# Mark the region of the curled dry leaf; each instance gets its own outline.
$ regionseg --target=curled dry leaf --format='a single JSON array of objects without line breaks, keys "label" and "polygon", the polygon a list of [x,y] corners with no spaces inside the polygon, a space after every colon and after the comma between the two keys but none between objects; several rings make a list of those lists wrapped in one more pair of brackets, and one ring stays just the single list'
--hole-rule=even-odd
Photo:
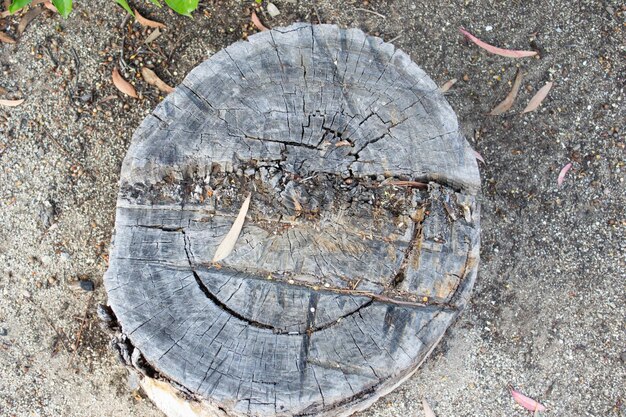
[{"label": "curled dry leaf", "polygon": [[5,33],[4,32],[0,32],[0,42],[12,44],[15,44],[16,42],[14,39]]},{"label": "curled dry leaf", "polygon": [[24,99],[13,100],[1,99],[0,100],[0,106],[2,106],[13,107],[21,105],[24,101]]},{"label": "curled dry leaf", "polygon": [[257,15],[255,11],[253,9],[251,16],[251,20],[254,25],[258,30],[263,31],[268,30],[268,28],[263,25]]},{"label": "curled dry leaf", "polygon": [[567,173],[571,168],[572,167],[572,163],[568,163],[562,168],[558,176],[557,181],[558,186],[561,186],[564,181],[565,177]]},{"label": "curled dry leaf", "polygon": [[161,91],[166,93],[170,93],[174,91],[174,88],[170,86],[163,81],[157,76],[155,72],[150,69],[146,67],[142,67],[141,72],[142,76],[147,83],[151,85],[155,86]]},{"label": "curled dry leaf", "polygon": [[249,206],[251,198],[251,194],[248,195],[241,207],[239,212],[231,228],[223,240],[218,247],[214,256],[212,262],[218,262],[230,255],[230,254],[234,248],[236,242],[242,229]]},{"label": "curled dry leaf", "polygon": [[159,28],[157,28],[149,34],[146,38],[144,42],[147,44],[149,44],[158,38],[161,34]]},{"label": "curled dry leaf", "polygon": [[142,25],[147,27],[156,28],[166,28],[165,24],[148,19],[144,17],[135,9],[134,11],[135,19]]},{"label": "curled dry leaf", "polygon": [[498,55],[507,57],[516,58],[529,57],[537,55],[537,51],[526,51],[505,49],[493,46],[484,42],[473,35],[467,31],[463,28],[460,28],[460,32],[475,44],[491,53]]},{"label": "curled dry leaf", "polygon": [[533,111],[539,107],[539,106],[547,96],[553,85],[553,82],[548,82],[533,96],[526,107],[522,112],[522,114]]},{"label": "curled dry leaf", "polygon": [[424,397],[422,400],[422,403],[425,417],[436,417],[436,416],[432,409]]},{"label": "curled dry leaf", "polygon": [[483,158],[480,153],[474,150],[473,151],[476,159],[482,162],[482,163],[486,165],[486,163],[484,159]]},{"label": "curled dry leaf", "polygon": [[453,79],[452,79],[443,84],[439,89],[440,92],[443,93],[447,92],[457,81],[457,79],[455,78]]},{"label": "curled dry leaf", "polygon": [[20,36],[22,34],[30,22],[38,16],[44,11],[41,7],[36,7],[31,9],[25,14],[24,14],[20,21],[18,25],[17,32]]},{"label": "curled dry leaf", "polygon": [[517,96],[523,77],[522,72],[518,69],[513,85],[511,90],[504,100],[495,107],[490,113],[490,115],[499,115],[509,110],[512,106]]},{"label": "curled dry leaf", "polygon": [[524,395],[510,387],[510,391],[512,396],[517,403],[526,409],[533,412],[540,411],[545,411],[546,407],[540,403],[535,400]]},{"label": "curled dry leaf", "polygon": [[113,83],[118,90],[123,93],[129,96],[135,98],[139,98],[134,87],[121,76],[117,68],[114,68],[112,74],[112,79]]}]

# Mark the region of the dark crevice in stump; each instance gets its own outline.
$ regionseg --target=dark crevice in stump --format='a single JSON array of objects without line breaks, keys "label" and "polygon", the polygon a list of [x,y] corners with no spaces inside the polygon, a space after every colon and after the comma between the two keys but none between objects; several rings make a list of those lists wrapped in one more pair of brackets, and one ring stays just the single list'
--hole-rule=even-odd
[{"label": "dark crevice in stump", "polygon": [[[467,302],[476,276],[479,246],[479,205],[475,198],[481,184],[473,152],[460,133],[454,113],[429,77],[401,51],[356,29],[300,24],[259,34],[228,47],[192,71],[174,93],[169,95],[136,131],[122,169],[114,245],[105,282],[111,306],[120,323],[131,366],[143,363],[154,369],[154,378],[144,379],[148,391],[162,392],[168,385],[188,394],[188,405],[211,415],[244,416],[345,415],[366,407],[410,376],[433,348]],[[232,253],[217,265],[210,262],[249,192],[252,198],[246,221]]]}]

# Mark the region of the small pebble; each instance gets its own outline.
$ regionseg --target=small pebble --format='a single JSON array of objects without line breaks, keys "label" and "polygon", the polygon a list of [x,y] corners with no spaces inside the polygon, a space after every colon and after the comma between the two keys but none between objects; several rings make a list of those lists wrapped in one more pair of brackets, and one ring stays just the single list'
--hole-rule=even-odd
[{"label": "small pebble", "polygon": [[79,283],[80,288],[88,292],[94,291],[94,285],[92,281],[88,280],[80,280]]},{"label": "small pebble", "polygon": [[6,336],[8,334],[8,330],[6,328],[0,327],[0,336]]},{"label": "small pebble", "polygon": [[279,15],[280,13],[279,9],[272,3],[268,3],[267,7],[267,11],[269,15],[273,18]]}]

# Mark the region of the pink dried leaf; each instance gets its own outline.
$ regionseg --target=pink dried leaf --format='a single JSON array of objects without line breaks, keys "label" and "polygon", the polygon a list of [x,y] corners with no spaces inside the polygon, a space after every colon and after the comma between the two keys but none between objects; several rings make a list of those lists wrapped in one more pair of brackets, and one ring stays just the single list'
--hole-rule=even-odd
[{"label": "pink dried leaf", "polygon": [[484,159],[483,158],[480,153],[474,150],[473,151],[474,155],[476,159],[482,162],[482,163],[486,165],[486,163]]},{"label": "pink dried leaf", "polygon": [[436,417],[436,416],[432,409],[424,397],[422,400],[422,403],[425,417]]},{"label": "pink dried leaf", "polygon": [[268,30],[268,28],[263,25],[257,15],[255,11],[253,9],[251,16],[251,20],[254,25],[258,30],[263,31]]},{"label": "pink dried leaf", "polygon": [[12,100],[4,99],[0,99],[0,106],[13,107],[15,107],[20,105],[26,100],[22,99]]},{"label": "pink dried leaf", "polygon": [[547,96],[553,85],[553,82],[548,82],[533,96],[526,107],[522,112],[522,114],[533,111],[539,107],[539,106]]},{"label": "pink dried leaf", "polygon": [[500,48],[486,43],[482,41],[467,31],[463,28],[460,28],[460,32],[475,44],[491,53],[507,57],[514,58],[518,58],[529,57],[537,55],[537,51],[530,51],[512,50]]},{"label": "pink dried leaf", "polygon": [[546,407],[540,403],[535,400],[524,395],[510,387],[510,391],[513,398],[517,403],[526,409],[533,412],[540,411],[545,411]]},{"label": "pink dried leaf", "polygon": [[562,168],[558,176],[557,181],[558,186],[561,186],[564,181],[565,177],[567,173],[570,169],[572,167],[572,163],[568,163]]},{"label": "pink dried leaf", "polygon": [[499,115],[509,110],[512,106],[517,96],[522,80],[523,76],[522,71],[518,70],[511,90],[504,100],[495,107],[490,113],[490,115]]}]

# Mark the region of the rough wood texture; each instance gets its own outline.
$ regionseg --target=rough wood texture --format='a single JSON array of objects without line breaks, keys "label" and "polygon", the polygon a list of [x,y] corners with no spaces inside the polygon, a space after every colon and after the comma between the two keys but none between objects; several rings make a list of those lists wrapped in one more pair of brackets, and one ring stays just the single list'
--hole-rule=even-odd
[{"label": "rough wood texture", "polygon": [[[479,247],[479,206],[475,197],[481,183],[474,155],[459,131],[455,114],[430,78],[405,53],[359,30],[300,24],[261,33],[227,48],[196,68],[137,130],[122,169],[115,238],[105,282],[111,305],[133,350],[130,362],[230,416],[335,416],[361,409],[397,386],[417,368],[467,302],[476,275]],[[246,221],[233,253],[216,266],[210,262],[249,191],[253,195]]]}]

